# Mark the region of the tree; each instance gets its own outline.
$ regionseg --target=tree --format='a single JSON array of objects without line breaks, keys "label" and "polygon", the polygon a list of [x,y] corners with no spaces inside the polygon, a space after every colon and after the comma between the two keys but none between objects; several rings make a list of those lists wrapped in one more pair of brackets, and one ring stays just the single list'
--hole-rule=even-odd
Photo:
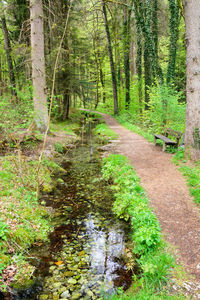
[{"label": "tree", "polygon": [[130,23],[131,19],[132,7],[133,3],[132,2],[130,7],[128,7],[127,0],[125,0],[124,15],[123,31],[124,38],[123,36],[124,46],[124,64],[125,80],[126,96],[125,101],[126,105],[126,109],[128,109],[130,104]]},{"label": "tree", "polygon": [[173,82],[175,75],[176,57],[177,47],[177,43],[179,31],[180,15],[179,11],[179,6],[176,0],[168,0],[169,4],[170,16],[170,22],[169,26],[170,30],[170,40],[169,57],[167,73],[167,81],[168,85],[172,80]]},{"label": "tree", "polygon": [[190,155],[192,159],[196,159],[200,158],[200,46],[200,0],[185,0],[184,6],[186,27],[186,49],[187,79],[187,84],[186,93],[187,101],[186,124],[185,140],[186,148],[186,154]]},{"label": "tree", "polygon": [[108,27],[107,13],[106,9],[105,0],[102,0],[102,7],[104,19],[105,29],[107,38],[108,48],[108,53],[110,61],[110,65],[112,77],[113,92],[114,106],[114,114],[118,114],[118,105],[117,88],[117,83],[115,70],[113,57],[111,41],[109,26]]},{"label": "tree", "polygon": [[43,19],[43,13],[42,0],[30,0],[30,6],[31,28],[31,42],[32,54],[32,70],[33,92],[34,110],[35,118],[35,122],[37,127],[41,132],[45,132],[47,128],[48,124],[48,117],[47,98],[46,79],[45,68],[44,45]]},{"label": "tree", "polygon": [[12,58],[11,55],[11,46],[8,32],[6,20],[4,12],[3,12],[1,16],[1,22],[3,31],[4,41],[4,45],[7,57],[7,62],[8,66],[9,76],[11,87],[11,91],[14,96],[17,96],[16,91],[16,86],[15,75],[14,71]]}]

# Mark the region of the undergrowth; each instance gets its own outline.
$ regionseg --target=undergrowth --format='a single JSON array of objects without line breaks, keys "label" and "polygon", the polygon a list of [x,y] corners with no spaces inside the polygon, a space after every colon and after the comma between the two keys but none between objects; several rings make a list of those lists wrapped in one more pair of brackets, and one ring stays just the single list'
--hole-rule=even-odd
[{"label": "undergrowth", "polygon": [[116,116],[117,121],[125,127],[130,130],[142,136],[148,140],[148,141],[153,142],[154,138],[152,132],[148,132],[146,128],[146,130],[142,128],[138,125],[135,124],[135,120],[130,118],[127,114],[123,114],[123,113],[118,116]]},{"label": "undergrowth", "polygon": [[200,161],[196,161],[194,164],[194,166],[188,165],[186,165],[187,161],[185,157],[184,150],[185,149],[179,149],[177,153],[174,156],[172,160],[176,165],[179,165],[179,169],[183,175],[186,179],[187,183],[188,184],[191,196],[193,196],[194,200],[195,203],[199,205],[200,203]]},{"label": "undergrowth", "polygon": [[[0,230],[0,283],[1,281],[2,272],[8,265],[13,267],[15,275],[13,285],[25,286],[30,282],[34,269],[27,261],[28,250],[30,246],[39,241],[47,241],[49,230],[50,232],[50,222],[49,215],[44,207],[39,204],[36,193],[37,181],[37,161],[30,161],[25,158],[20,158],[15,155],[0,157],[0,205],[1,209]],[[53,162],[44,158],[42,162],[42,166],[40,170],[39,177],[41,179],[40,186],[44,191],[50,191],[52,188],[51,172],[59,169],[59,166]],[[0,284],[0,289],[3,290],[4,285]]]},{"label": "undergrowth", "polygon": [[113,139],[118,139],[118,134],[116,133],[105,124],[103,123],[104,124],[99,124],[95,127],[94,132],[95,135],[99,135],[100,139],[104,139],[107,138],[111,139],[115,140]]},{"label": "undergrowth", "polygon": [[[135,279],[133,286],[137,287],[135,292],[139,298],[135,298],[132,294],[131,298],[120,298],[123,299],[153,299],[147,297],[161,293],[169,282],[172,270],[176,265],[174,259],[171,254],[167,253],[166,248],[166,244],[163,240],[161,234],[161,229],[158,221],[154,213],[148,204],[148,199],[144,190],[140,185],[140,181],[133,168],[125,157],[121,155],[111,155],[107,158],[104,158],[103,165],[103,176],[107,181],[112,178],[113,182],[112,188],[114,189],[116,199],[113,206],[113,210],[118,217],[126,220],[130,220],[132,228],[133,252],[136,261],[139,265],[142,271],[141,277]],[[148,298],[142,298],[142,295],[146,297]]]}]

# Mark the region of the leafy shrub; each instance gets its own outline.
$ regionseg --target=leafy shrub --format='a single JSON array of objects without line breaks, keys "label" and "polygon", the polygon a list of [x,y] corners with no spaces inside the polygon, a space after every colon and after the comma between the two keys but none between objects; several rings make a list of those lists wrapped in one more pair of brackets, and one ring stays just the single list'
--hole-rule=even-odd
[{"label": "leafy shrub", "polygon": [[19,99],[17,104],[15,103],[11,100],[9,94],[7,97],[4,93],[4,95],[0,97],[0,134],[4,135],[5,136],[9,136],[10,133],[17,130],[19,128],[27,128],[29,124],[33,114],[33,102],[31,101],[32,95],[32,87],[28,84],[24,89],[23,91],[18,91],[18,95]]},{"label": "leafy shrub", "polygon": [[108,180],[112,178],[113,182],[112,188],[116,191],[115,196],[116,199],[113,206],[113,209],[117,216],[126,220],[130,219],[132,226],[132,236],[134,245],[133,252],[137,257],[141,257],[137,260],[140,265],[143,272],[143,278],[146,284],[159,288],[164,283],[168,280],[171,268],[174,264],[174,261],[171,255],[165,252],[165,244],[162,239],[161,234],[161,229],[158,221],[152,210],[148,205],[148,200],[145,192],[140,185],[140,181],[134,170],[125,157],[121,155],[111,155],[103,160],[104,164],[102,170],[104,179]]},{"label": "leafy shrub", "polygon": [[161,132],[164,128],[171,127],[172,129],[179,130],[184,132],[185,128],[185,108],[186,110],[185,104],[179,102],[182,96],[182,95],[173,89],[173,88],[166,85],[161,85],[163,86],[158,85],[151,88],[149,95],[150,97],[149,106],[149,110],[144,113],[144,120],[146,127],[150,127],[153,132]]},{"label": "leafy shrub", "polygon": [[8,240],[7,239],[7,235],[9,231],[9,227],[4,221],[0,220],[0,246],[2,245],[2,241]]},{"label": "leafy shrub", "polygon": [[64,149],[65,145],[62,143],[55,143],[54,146],[55,151],[62,154],[62,152],[63,154],[65,150]]}]

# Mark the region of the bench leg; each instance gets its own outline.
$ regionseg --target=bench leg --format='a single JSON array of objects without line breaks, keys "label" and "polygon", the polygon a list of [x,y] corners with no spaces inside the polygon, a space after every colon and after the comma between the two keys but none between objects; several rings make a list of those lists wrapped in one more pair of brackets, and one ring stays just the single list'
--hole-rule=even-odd
[{"label": "bench leg", "polygon": [[156,143],[157,139],[158,138],[154,137],[154,144],[156,147]]},{"label": "bench leg", "polygon": [[163,146],[163,147],[162,151],[165,152],[166,148],[166,143],[164,141]]}]

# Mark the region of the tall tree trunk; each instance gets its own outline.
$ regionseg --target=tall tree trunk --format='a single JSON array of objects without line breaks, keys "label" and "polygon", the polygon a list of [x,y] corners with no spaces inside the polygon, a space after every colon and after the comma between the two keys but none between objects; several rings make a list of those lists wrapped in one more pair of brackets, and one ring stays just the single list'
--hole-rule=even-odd
[{"label": "tall tree trunk", "polygon": [[104,20],[105,29],[107,37],[108,47],[108,53],[110,61],[110,65],[112,77],[113,92],[114,108],[114,114],[118,114],[118,104],[117,89],[117,85],[115,69],[114,64],[112,49],[110,33],[108,24],[106,8],[105,4],[105,0],[102,0],[102,5]]},{"label": "tall tree trunk", "polygon": [[2,69],[1,60],[0,61],[0,97],[2,95],[3,91],[2,92],[3,86],[2,73]]},{"label": "tall tree trunk", "polygon": [[171,81],[173,82],[175,76],[176,56],[177,48],[177,44],[179,33],[179,25],[180,17],[179,10],[179,6],[177,2],[177,0],[168,0],[169,4],[170,16],[170,38],[169,55],[169,59],[167,71],[167,83],[168,85]]},{"label": "tall tree trunk", "polygon": [[154,44],[154,49],[156,58],[158,59],[158,0],[153,0],[152,5],[152,33]]},{"label": "tall tree trunk", "polygon": [[132,9],[127,7],[127,0],[125,0],[124,17],[124,25],[123,23],[124,30],[124,63],[125,81],[125,87],[126,91],[125,104],[126,109],[128,109],[130,104],[130,21]]},{"label": "tall tree trunk", "polygon": [[145,110],[148,110],[149,108],[149,89],[152,85],[152,77],[151,68],[151,64],[149,56],[149,50],[148,45],[145,41],[144,50],[144,68],[145,86]]},{"label": "tall tree trunk", "polygon": [[97,109],[99,102],[99,61],[98,52],[96,48],[96,42],[94,38],[93,39],[93,45],[94,55],[96,67],[95,77],[97,78],[95,79],[96,85],[96,98],[95,109]]},{"label": "tall tree trunk", "polygon": [[31,29],[31,41],[32,53],[31,51],[32,57],[32,69],[33,91],[33,95],[35,118],[36,126],[41,132],[45,132],[47,128],[48,122],[47,94],[46,83],[45,65],[44,48],[44,43],[43,20],[43,13],[42,0],[30,0]]},{"label": "tall tree trunk", "polygon": [[103,71],[101,62],[99,62],[100,70],[100,79],[103,91],[103,103],[107,102],[106,101],[105,85],[105,77]]},{"label": "tall tree trunk", "polygon": [[187,96],[187,101],[186,124],[185,140],[186,148],[186,153],[191,156],[192,159],[196,159],[200,158],[200,45],[200,0],[185,0],[185,7],[186,37],[186,47],[187,81],[187,86],[186,90]]},{"label": "tall tree trunk", "polygon": [[137,33],[137,51],[136,66],[138,78],[138,89],[139,105],[139,109],[141,115],[142,113],[142,44],[141,39],[142,37],[140,28],[136,23]]},{"label": "tall tree trunk", "polygon": [[145,2],[141,0],[133,0],[134,2],[136,20],[140,26],[146,45],[148,49],[148,55],[153,78],[157,77],[162,85],[163,81],[164,81],[163,74],[163,73],[158,61],[158,57],[156,53],[155,46],[155,41],[152,32],[151,28],[152,18],[152,13],[151,2],[150,0],[146,0]]},{"label": "tall tree trunk", "polygon": [[3,32],[4,40],[4,44],[7,57],[7,62],[8,66],[9,76],[11,87],[11,91],[13,95],[17,97],[16,88],[16,84],[14,71],[12,59],[11,54],[11,46],[8,32],[5,15],[3,14],[1,17],[1,21]]},{"label": "tall tree trunk", "polygon": [[69,117],[70,100],[70,91],[68,87],[67,89],[65,89],[63,100],[63,119],[64,121],[68,119]]}]

